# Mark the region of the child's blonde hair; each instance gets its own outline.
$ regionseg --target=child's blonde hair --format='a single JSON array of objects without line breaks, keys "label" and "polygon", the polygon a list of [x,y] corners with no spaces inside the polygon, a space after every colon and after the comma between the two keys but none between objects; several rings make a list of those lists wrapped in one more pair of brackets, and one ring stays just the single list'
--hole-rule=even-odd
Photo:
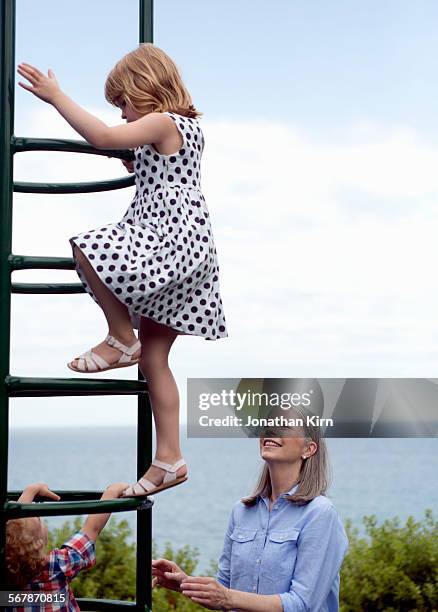
[{"label": "child's blonde hair", "polygon": [[45,566],[47,553],[45,549],[45,540],[41,537],[37,537],[34,524],[35,518],[25,518],[23,519],[14,519],[7,521],[6,530],[6,556],[7,582],[10,587],[22,588],[38,576]]},{"label": "child's blonde hair", "polygon": [[137,112],[145,115],[151,112],[158,112],[171,111],[192,118],[197,118],[203,114],[194,107],[189,93],[184,85],[177,66],[165,52],[151,43],[141,43],[138,48],[124,56],[114,67],[108,75],[105,85],[105,97],[111,104],[119,106],[122,101],[128,102]]}]

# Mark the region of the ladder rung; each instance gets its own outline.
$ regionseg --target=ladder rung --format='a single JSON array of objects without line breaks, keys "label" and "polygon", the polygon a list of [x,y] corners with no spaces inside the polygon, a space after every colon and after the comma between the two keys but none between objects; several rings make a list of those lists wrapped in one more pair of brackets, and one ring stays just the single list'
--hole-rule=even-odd
[{"label": "ladder rung", "polygon": [[4,504],[4,512],[7,518],[22,518],[34,516],[63,516],[81,514],[97,514],[105,512],[122,512],[132,510],[143,510],[150,509],[153,504],[153,500],[145,497],[140,498],[134,498],[103,500],[63,501],[23,504],[13,501],[9,501]]},{"label": "ladder rung", "polygon": [[70,152],[90,154],[112,157],[128,160],[135,160],[135,155],[131,150],[109,149],[97,149],[93,147],[88,142],[80,140],[62,139],[52,139],[20,137],[13,136],[11,142],[14,152],[37,151],[47,151]]},{"label": "ladder rung", "polygon": [[58,257],[41,257],[18,255],[11,255],[9,258],[12,270],[37,269],[73,270],[75,268],[74,263],[72,258]]},{"label": "ladder rung", "polygon": [[83,285],[79,283],[45,283],[41,284],[23,283],[12,283],[11,288],[11,292],[17,294],[76,294],[85,292]]},{"label": "ladder rung", "polygon": [[87,610],[87,612],[98,612],[102,611],[124,609],[122,608],[135,609],[136,607],[136,602],[126,602],[115,600],[100,600],[88,598],[76,598],[76,600],[80,606],[82,610]]},{"label": "ladder rung", "polygon": [[13,188],[14,192],[21,193],[56,194],[63,194],[86,193],[108,191],[129,187],[135,184],[135,176],[130,176],[117,179],[113,179],[102,181],[98,181],[78,183],[50,183],[18,182],[14,182]]},{"label": "ladder rung", "polygon": [[44,397],[67,396],[98,395],[137,395],[148,391],[147,382],[139,380],[117,380],[105,379],[107,380],[76,378],[38,378],[7,376],[5,382],[10,397]]}]

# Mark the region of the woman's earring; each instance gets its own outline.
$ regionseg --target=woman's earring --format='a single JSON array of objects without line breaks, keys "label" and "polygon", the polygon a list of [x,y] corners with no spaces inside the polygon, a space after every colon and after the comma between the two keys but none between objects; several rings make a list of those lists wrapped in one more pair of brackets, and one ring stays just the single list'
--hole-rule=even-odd
[{"label": "woman's earring", "polygon": [[303,457],[302,455],[302,459],[307,459],[307,456],[304,455]]}]

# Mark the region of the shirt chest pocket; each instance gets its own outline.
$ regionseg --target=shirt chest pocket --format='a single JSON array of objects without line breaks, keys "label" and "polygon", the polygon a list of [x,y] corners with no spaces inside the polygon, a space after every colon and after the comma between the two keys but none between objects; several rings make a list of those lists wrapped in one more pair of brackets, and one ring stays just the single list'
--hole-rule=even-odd
[{"label": "shirt chest pocket", "polygon": [[232,541],[231,558],[231,570],[234,575],[241,575],[251,572],[251,562],[256,542],[257,529],[237,528],[231,533],[230,537]]},{"label": "shirt chest pocket", "polygon": [[297,544],[300,531],[296,528],[282,531],[273,531],[268,534],[263,562],[263,573],[270,574],[274,571],[277,575],[288,576],[292,579],[297,555]]}]

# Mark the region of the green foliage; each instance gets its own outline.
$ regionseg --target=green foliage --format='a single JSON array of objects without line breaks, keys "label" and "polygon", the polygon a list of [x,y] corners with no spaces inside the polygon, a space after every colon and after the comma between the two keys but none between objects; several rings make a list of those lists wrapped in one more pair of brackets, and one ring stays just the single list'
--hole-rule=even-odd
[{"label": "green foliage", "polygon": [[[398,518],[384,521],[379,527],[375,516],[364,517],[365,533],[362,538],[349,520],[345,524],[349,540],[349,547],[341,572],[340,612],[438,612],[438,525],[429,509],[422,521],[415,521],[411,516],[402,527]],[[81,573],[73,582],[73,589],[76,596],[129,601],[135,599],[135,576],[136,570],[135,545],[132,541],[132,533],[127,521],[116,522],[113,518],[98,539],[96,548],[97,564],[93,569]],[[178,593],[158,587],[153,590],[153,612],[193,612],[205,609]],[[198,549],[185,546],[175,552],[168,543],[161,554],[153,541],[153,557],[174,560],[188,575],[196,575],[199,556]],[[73,524],[67,522],[60,528],[52,530],[49,536],[49,547],[59,546],[81,527],[81,521],[78,517]],[[218,565],[212,561],[210,568],[201,575],[215,575]]]},{"label": "green foliage", "polygon": [[412,516],[408,518],[405,525],[401,526],[398,518],[384,521],[379,527],[375,516],[364,517],[365,537],[359,537],[357,529],[353,528],[350,521],[345,522],[349,541],[349,549],[344,561],[341,572],[341,612],[430,612],[438,610],[438,521],[434,521],[432,511],[427,509],[423,520],[416,522]]}]

